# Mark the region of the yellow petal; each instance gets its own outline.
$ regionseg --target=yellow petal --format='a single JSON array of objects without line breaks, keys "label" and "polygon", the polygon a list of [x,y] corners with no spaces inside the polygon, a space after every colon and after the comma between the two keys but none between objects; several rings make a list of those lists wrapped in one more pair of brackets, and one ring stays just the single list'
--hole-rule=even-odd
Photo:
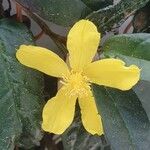
[{"label": "yellow petal", "polygon": [[63,75],[67,75],[69,71],[67,66],[65,62],[57,55],[51,51],[45,48],[40,47],[36,46],[31,46],[21,45],[16,54],[16,56],[20,63],[21,63],[26,66],[30,67],[34,69],[36,69],[48,75],[58,77],[62,77]]},{"label": "yellow petal", "polygon": [[128,90],[132,88],[139,80],[140,76],[140,70],[137,66],[133,65],[132,65],[128,67],[124,66],[125,64],[124,62],[118,59],[104,59],[92,63],[87,66],[84,71],[85,75],[89,78],[91,82],[101,85],[102,85],[119,89],[124,90]]},{"label": "yellow petal", "polygon": [[68,35],[67,42],[67,47],[69,51],[70,56],[69,59],[71,68],[72,68],[76,71],[81,71],[83,67],[84,66],[92,61],[93,58],[97,50],[97,48],[99,44],[100,39],[100,35],[97,30],[96,26],[91,22],[87,20],[82,20],[78,22],[71,28],[71,29]]},{"label": "yellow petal", "polygon": [[70,93],[71,89],[64,86],[58,91],[58,92],[56,96],[49,100],[45,106],[44,105],[43,114],[43,121],[42,126],[43,130],[44,130],[51,133],[58,134],[62,134],[69,126],[72,122],[74,117],[75,110],[76,98],[75,96],[71,96]]},{"label": "yellow petal", "polygon": [[94,98],[91,92],[90,91],[89,96],[83,96],[78,98],[80,99],[78,99],[81,110],[81,116],[83,125],[86,130],[90,133],[94,135],[95,134],[102,135],[103,133],[103,127],[101,117],[98,113]]}]

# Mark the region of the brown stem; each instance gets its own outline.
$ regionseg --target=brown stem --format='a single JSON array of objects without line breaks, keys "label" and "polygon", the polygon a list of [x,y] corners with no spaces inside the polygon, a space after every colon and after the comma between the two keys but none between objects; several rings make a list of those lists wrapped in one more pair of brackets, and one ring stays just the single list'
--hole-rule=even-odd
[{"label": "brown stem", "polygon": [[20,6],[17,2],[16,4],[16,17],[17,21],[22,22],[23,22],[22,11],[22,9],[21,4]]},{"label": "brown stem", "polygon": [[34,40],[36,41],[41,38],[41,37],[44,33],[43,29],[40,33],[34,36]]},{"label": "brown stem", "polygon": [[26,8],[18,3],[16,2],[19,6],[20,5],[25,12],[27,14],[37,23],[44,32],[46,34],[51,37],[51,38],[59,48],[63,50],[64,54],[68,53],[67,52],[65,46],[66,48],[66,37],[59,35],[53,32],[49,27],[37,14],[33,13],[27,8]]},{"label": "brown stem", "polygon": [[50,30],[48,25],[41,19],[40,19],[38,15],[37,17],[37,15],[30,12],[31,11],[24,10],[28,15],[29,13],[29,15],[33,20],[34,18],[34,20],[40,27],[45,33],[45,34],[49,35],[54,41],[58,40],[57,41],[64,44],[65,46],[66,44],[66,37],[61,36],[55,33]]},{"label": "brown stem", "polygon": [[16,144],[15,149],[15,150],[19,150],[18,146]]}]

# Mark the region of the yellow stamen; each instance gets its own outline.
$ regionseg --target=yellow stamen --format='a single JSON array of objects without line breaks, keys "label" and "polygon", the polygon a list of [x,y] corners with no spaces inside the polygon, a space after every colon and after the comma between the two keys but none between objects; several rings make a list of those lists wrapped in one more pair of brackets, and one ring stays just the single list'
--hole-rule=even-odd
[{"label": "yellow stamen", "polygon": [[81,72],[77,72],[71,71],[71,73],[69,77],[64,76],[63,78],[63,82],[62,80],[61,83],[67,86],[67,85],[70,86],[71,86],[72,90],[71,89],[70,93],[66,93],[72,96],[75,95],[82,97],[84,94],[84,96],[87,95],[87,97],[90,89],[91,91],[89,80],[84,74],[83,76]]}]

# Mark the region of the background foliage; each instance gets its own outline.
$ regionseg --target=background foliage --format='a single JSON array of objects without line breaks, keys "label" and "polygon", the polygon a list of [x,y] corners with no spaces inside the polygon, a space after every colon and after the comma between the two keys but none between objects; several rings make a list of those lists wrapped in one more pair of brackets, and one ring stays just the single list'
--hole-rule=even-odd
[{"label": "background foliage", "polygon": [[[60,149],[71,150],[108,150],[112,149],[117,150],[149,150],[150,146],[150,103],[149,99],[150,81],[150,73],[149,69],[150,61],[150,37],[149,33],[150,29],[150,1],[148,0],[86,0],[36,0],[0,0],[0,88],[0,149],[4,150],[23,149],[28,149],[32,150],[37,149],[62,150]],[[142,74],[140,83],[129,91],[124,92],[101,86],[92,85],[93,92],[95,97],[98,109],[102,116],[105,129],[105,135],[101,136],[92,136],[86,132],[81,123],[79,106],[76,107],[76,115],[73,123],[67,131],[61,136],[57,136],[41,131],[41,111],[46,100],[55,95],[57,88],[57,80],[30,69],[19,64],[15,57],[16,49],[22,44],[38,44],[44,32],[44,34],[51,38],[55,44],[54,51],[65,60],[67,54],[66,45],[66,34],[61,34],[57,33],[55,28],[59,27],[68,31],[74,23],[83,18],[88,19],[94,22],[104,37],[103,41],[99,48],[98,53],[100,58],[106,58],[111,57],[123,59],[127,64],[137,64],[141,69]],[[42,30],[39,34],[33,32],[33,19]],[[17,5],[15,14],[11,12]],[[46,44],[41,46],[49,47]],[[49,23],[53,24],[54,29]],[[6,7],[6,1],[9,3]],[[50,39],[47,40],[49,44]]]}]

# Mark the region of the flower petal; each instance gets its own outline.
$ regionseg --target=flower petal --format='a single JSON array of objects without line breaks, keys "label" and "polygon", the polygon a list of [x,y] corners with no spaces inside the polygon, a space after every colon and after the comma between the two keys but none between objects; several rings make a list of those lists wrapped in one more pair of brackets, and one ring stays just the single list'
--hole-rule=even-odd
[{"label": "flower petal", "polygon": [[95,134],[102,135],[103,133],[103,127],[101,117],[98,113],[94,98],[92,94],[92,91],[91,93],[90,91],[89,96],[83,96],[78,98],[80,99],[78,99],[81,110],[81,116],[83,125],[88,132],[94,135]]},{"label": "flower petal", "polygon": [[44,106],[43,113],[43,121],[42,126],[43,130],[44,130],[51,133],[58,134],[62,134],[69,126],[72,122],[74,117],[75,110],[76,98],[75,96],[71,96],[70,93],[71,89],[64,86],[58,91],[57,95],[47,102],[48,103]]},{"label": "flower petal", "polygon": [[21,63],[26,66],[36,69],[42,72],[51,76],[60,77],[64,76],[62,75],[67,75],[69,72],[68,68],[65,62],[57,55],[51,51],[45,48],[40,47],[36,46],[31,46],[21,45],[16,54],[16,56],[20,63]]},{"label": "flower petal", "polygon": [[67,47],[69,51],[70,56],[69,59],[71,67],[72,68],[76,71],[81,71],[83,67],[84,66],[92,61],[93,58],[97,50],[97,48],[99,44],[100,39],[100,35],[98,31],[97,30],[96,26],[91,22],[87,20],[82,20],[78,22],[77,22],[71,29],[68,35],[67,42]]},{"label": "flower petal", "polygon": [[132,65],[128,67],[124,66],[125,64],[124,62],[118,59],[104,59],[92,63],[87,66],[84,70],[85,75],[89,78],[91,82],[101,85],[102,85],[119,89],[124,90],[128,90],[132,88],[139,80],[140,76],[140,70],[137,66],[133,65]]}]

